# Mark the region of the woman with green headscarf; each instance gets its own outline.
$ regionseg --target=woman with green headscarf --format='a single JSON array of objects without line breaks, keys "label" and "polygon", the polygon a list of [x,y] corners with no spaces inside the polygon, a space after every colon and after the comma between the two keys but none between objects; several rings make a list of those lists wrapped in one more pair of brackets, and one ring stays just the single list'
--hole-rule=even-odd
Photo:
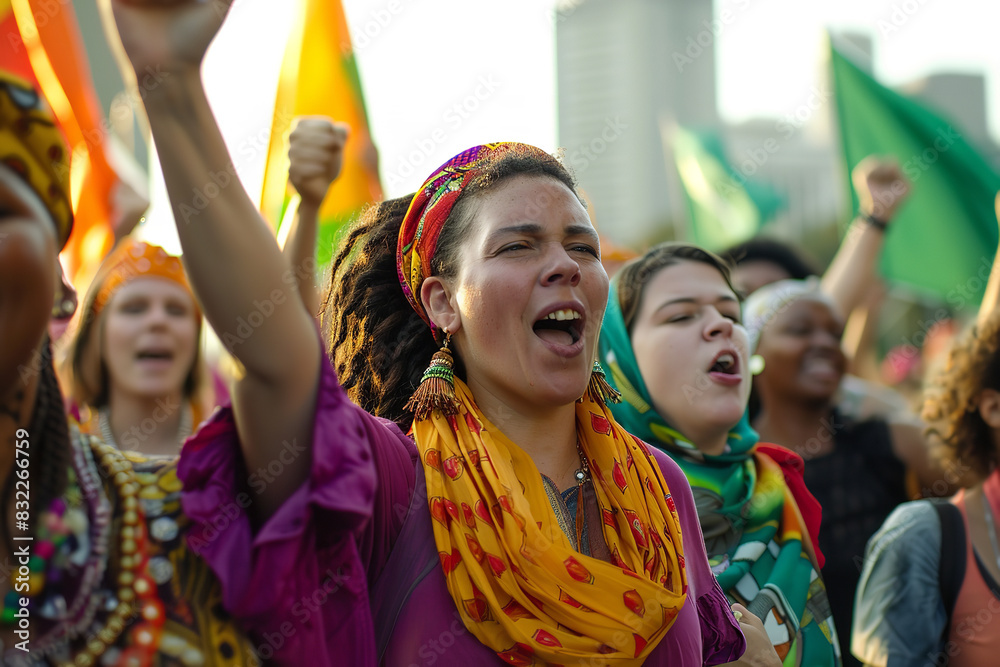
[{"label": "woman with green headscarf", "polygon": [[611,407],[616,419],[631,433],[667,452],[681,467],[691,483],[711,565],[730,601],[741,603],[762,619],[769,638],[784,665],[814,667],[840,664],[838,642],[820,570],[823,558],[816,545],[820,508],[802,483],[802,459],[781,447],[760,443],[745,414],[752,379],[748,335],[741,323],[740,298],[730,282],[728,266],[715,255],[692,245],[665,243],[625,266],[613,281],[599,346],[609,381],[623,394],[622,403]]}]

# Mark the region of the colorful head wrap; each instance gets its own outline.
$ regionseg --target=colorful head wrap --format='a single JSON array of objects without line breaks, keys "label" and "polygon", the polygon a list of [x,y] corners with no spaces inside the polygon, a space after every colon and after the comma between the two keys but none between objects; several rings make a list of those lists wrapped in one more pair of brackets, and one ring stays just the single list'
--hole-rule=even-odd
[{"label": "colorful head wrap", "polygon": [[[560,525],[535,462],[484,416],[467,385],[456,376],[457,415],[446,415],[437,409],[414,421],[413,433],[426,477],[426,490],[436,546],[447,585],[465,628],[508,664],[560,664],[578,661],[640,666],[670,629],[687,597],[687,582],[679,520],[673,499],[659,467],[645,446],[617,427],[604,406],[587,395],[576,403],[578,444],[593,474],[593,488],[604,519],[604,533],[612,563],[580,553]],[[431,264],[443,227],[462,192],[490,163],[507,154],[553,160],[547,153],[525,144],[501,143],[474,147],[454,157],[433,173],[414,197],[402,223],[396,248],[399,283],[414,310],[435,330],[418,297],[422,281],[431,274]]]},{"label": "colorful head wrap", "polygon": [[751,294],[744,303],[743,310],[744,324],[749,335],[751,352],[755,352],[759,343],[762,332],[774,317],[781,313],[791,304],[803,298],[822,301],[836,310],[830,298],[821,291],[819,281],[815,276],[802,280],[788,279],[766,285]]},{"label": "colorful head wrap", "polygon": [[46,102],[30,83],[25,80],[0,70],[0,161],[23,177],[40,198],[55,223],[60,246],[64,247],[70,235],[73,216],[70,197],[69,152]]},{"label": "colorful head wrap", "polygon": [[499,142],[472,147],[460,153],[435,170],[416,193],[401,224],[397,247],[397,267],[400,284],[411,306],[434,332],[435,328],[424,309],[419,297],[420,287],[424,279],[431,274],[431,261],[436,250],[442,229],[465,186],[480,174],[484,160],[494,160],[505,154],[514,152],[546,158],[552,160],[552,156],[536,147],[516,142]]},{"label": "colorful head wrap", "polygon": [[833,623],[823,584],[818,573],[821,563],[816,540],[820,520],[819,507],[802,482],[801,459],[785,450],[759,442],[746,411],[728,434],[725,451],[718,455],[704,454],[658,412],[642,376],[621,310],[617,276],[612,282],[612,288],[600,335],[600,355],[610,383],[622,394],[623,402],[607,406],[617,422],[630,433],[667,452],[683,471],[691,484],[710,563],[718,582],[730,601],[744,604],[769,625],[781,629],[769,635],[781,659],[790,654],[802,656],[796,664],[824,666],[839,664],[831,634]]},{"label": "colorful head wrap", "polygon": [[119,244],[105,260],[94,282],[95,295],[89,306],[91,317],[96,317],[111,300],[119,288],[135,279],[152,277],[167,279],[183,287],[195,301],[195,315],[200,318],[200,312],[188,282],[182,263],[178,257],[170,255],[161,247],[126,238]]}]

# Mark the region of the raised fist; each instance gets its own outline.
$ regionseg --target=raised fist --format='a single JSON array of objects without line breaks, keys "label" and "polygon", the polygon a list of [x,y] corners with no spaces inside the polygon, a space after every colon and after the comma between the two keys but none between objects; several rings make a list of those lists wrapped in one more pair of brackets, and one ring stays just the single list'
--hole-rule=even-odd
[{"label": "raised fist", "polygon": [[888,223],[894,216],[898,208],[911,191],[911,183],[904,175],[895,159],[875,156],[870,156],[863,159],[852,172],[852,182],[859,199],[860,211]]},{"label": "raised fist", "polygon": [[326,117],[305,117],[298,120],[289,138],[289,179],[302,198],[303,202],[318,207],[324,198],[330,186],[340,173],[343,164],[344,148],[349,132],[348,125],[337,123]]}]

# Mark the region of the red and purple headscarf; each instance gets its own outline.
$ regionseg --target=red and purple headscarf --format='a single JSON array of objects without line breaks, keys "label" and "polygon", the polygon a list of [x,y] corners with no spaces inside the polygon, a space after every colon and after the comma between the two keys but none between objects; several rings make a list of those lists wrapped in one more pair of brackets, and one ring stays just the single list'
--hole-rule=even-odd
[{"label": "red and purple headscarf", "polygon": [[436,328],[427,314],[419,298],[420,287],[424,279],[431,274],[431,262],[438,245],[441,232],[464,188],[481,173],[482,167],[507,153],[514,152],[553,159],[551,155],[533,146],[515,142],[501,142],[481,145],[467,149],[446,162],[428,178],[414,196],[401,225],[397,247],[397,272],[402,289],[409,303],[436,335]]}]

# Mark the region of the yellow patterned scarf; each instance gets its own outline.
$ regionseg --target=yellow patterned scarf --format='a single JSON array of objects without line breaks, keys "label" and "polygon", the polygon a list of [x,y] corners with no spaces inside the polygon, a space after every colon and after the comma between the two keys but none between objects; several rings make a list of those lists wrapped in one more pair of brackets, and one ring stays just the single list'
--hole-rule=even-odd
[{"label": "yellow patterned scarf", "polygon": [[668,631],[685,600],[687,589],[680,524],[661,470],[644,445],[620,428],[603,405],[586,398],[577,404],[577,433],[590,467],[612,563],[577,553],[559,526],[539,472],[531,458],[484,418],[465,383],[456,378],[454,387],[461,406],[458,416],[446,417],[436,411],[428,418],[414,423],[414,435],[424,465],[434,536],[449,590],[467,629],[511,665],[557,664],[597,657],[602,664],[640,665]]}]

